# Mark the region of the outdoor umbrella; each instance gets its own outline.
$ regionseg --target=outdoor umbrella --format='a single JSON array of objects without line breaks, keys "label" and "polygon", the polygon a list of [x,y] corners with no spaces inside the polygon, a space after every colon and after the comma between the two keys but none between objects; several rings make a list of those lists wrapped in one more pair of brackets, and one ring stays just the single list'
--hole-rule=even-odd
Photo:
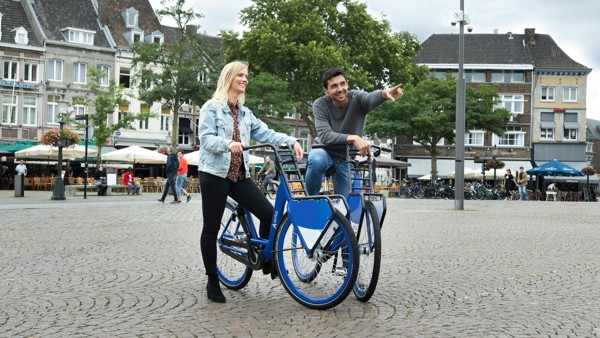
[{"label": "outdoor umbrella", "polygon": [[24,149],[30,148],[37,145],[37,143],[33,141],[27,140],[18,140],[18,141],[12,144],[6,144],[0,145],[0,151],[4,150],[5,151],[11,153],[11,154]]},{"label": "outdoor umbrella", "polygon": [[[38,145],[15,152],[15,157],[18,159],[49,160],[58,160],[58,147],[55,147],[47,145]],[[75,146],[63,147],[62,151],[63,159],[83,157],[85,153],[85,147],[78,145],[73,145]],[[88,149],[88,155],[96,155],[98,151]]]},{"label": "outdoor umbrella", "polygon": [[529,175],[546,176],[585,176],[582,172],[574,168],[555,159],[551,161],[532,169],[526,171]]},{"label": "outdoor umbrella", "polygon": [[149,150],[138,146],[129,146],[129,147],[113,151],[109,153],[101,155],[102,161],[111,161],[132,163],[149,164],[162,164],[166,163],[167,156],[154,151]]}]

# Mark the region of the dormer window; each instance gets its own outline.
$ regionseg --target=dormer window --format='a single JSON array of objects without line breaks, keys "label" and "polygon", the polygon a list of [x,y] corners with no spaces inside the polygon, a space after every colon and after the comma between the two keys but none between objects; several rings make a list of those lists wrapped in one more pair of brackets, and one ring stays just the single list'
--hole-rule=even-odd
[{"label": "dormer window", "polygon": [[80,44],[90,45],[94,45],[94,37],[96,32],[87,30],[80,29],[69,27],[62,30],[63,34],[68,42]]},{"label": "dormer window", "polygon": [[28,35],[27,30],[23,27],[19,27],[12,30],[11,33],[13,37],[16,44],[28,45]]},{"label": "dormer window", "polygon": [[134,28],[138,27],[138,19],[139,15],[138,12],[135,8],[131,7],[131,8],[127,9],[123,14],[125,22],[127,28]]},{"label": "dormer window", "polygon": [[151,43],[162,44],[164,40],[164,36],[160,31],[156,31],[145,37],[145,42],[147,43]]},{"label": "dormer window", "polygon": [[125,33],[124,35],[129,44],[133,44],[137,42],[144,41],[144,31],[138,28],[135,28]]}]

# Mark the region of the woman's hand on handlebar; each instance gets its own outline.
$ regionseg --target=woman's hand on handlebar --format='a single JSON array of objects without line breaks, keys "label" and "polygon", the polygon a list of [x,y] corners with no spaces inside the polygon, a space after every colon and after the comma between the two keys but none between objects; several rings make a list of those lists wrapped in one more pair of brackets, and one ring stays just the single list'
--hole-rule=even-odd
[{"label": "woman's hand on handlebar", "polygon": [[234,141],[231,141],[228,146],[229,150],[233,153],[240,153],[244,151],[244,147],[242,143]]}]

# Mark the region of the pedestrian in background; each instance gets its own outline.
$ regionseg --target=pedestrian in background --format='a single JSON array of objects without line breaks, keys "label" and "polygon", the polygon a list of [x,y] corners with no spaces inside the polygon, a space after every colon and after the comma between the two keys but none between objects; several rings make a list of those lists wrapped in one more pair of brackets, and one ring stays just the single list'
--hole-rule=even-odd
[{"label": "pedestrian in background", "polygon": [[98,189],[98,195],[101,196],[105,196],[107,193],[107,189],[108,187],[106,179],[107,179],[107,170],[102,166],[104,165],[100,165],[96,171],[94,175],[94,183],[95,185]]},{"label": "pedestrian in background", "polygon": [[510,169],[506,169],[506,172],[504,182],[505,193],[506,197],[505,199],[508,200],[512,199],[512,192],[517,189],[516,188],[516,184],[515,179]]},{"label": "pedestrian in background", "polygon": [[178,198],[176,187],[176,182],[177,172],[179,165],[179,161],[177,156],[174,152],[173,147],[169,146],[167,149],[168,154],[167,156],[166,169],[166,173],[167,179],[163,191],[163,196],[157,200],[163,204],[170,188],[173,194],[174,199],[170,204],[182,203]]},{"label": "pedestrian in background", "polygon": [[188,171],[188,163],[181,151],[178,151],[177,154],[179,162],[178,170],[177,171],[176,190],[178,194],[178,200],[181,201],[182,194],[186,196],[186,202],[189,202],[191,199],[191,195],[183,188],[183,184],[187,177]]},{"label": "pedestrian in background", "polygon": [[520,200],[525,201],[527,200],[527,190],[526,192],[528,180],[529,178],[527,173],[525,172],[524,167],[521,166],[519,169],[519,173],[517,175],[517,180],[518,188],[520,196]]},{"label": "pedestrian in background", "polygon": [[15,167],[15,172],[16,170],[17,175],[26,176],[27,174],[27,168],[23,160],[21,160],[19,164]]},{"label": "pedestrian in background", "polygon": [[135,180],[132,170],[132,168],[128,168],[123,177],[123,184],[127,186],[128,194],[128,195],[132,194],[139,195],[140,187]]}]

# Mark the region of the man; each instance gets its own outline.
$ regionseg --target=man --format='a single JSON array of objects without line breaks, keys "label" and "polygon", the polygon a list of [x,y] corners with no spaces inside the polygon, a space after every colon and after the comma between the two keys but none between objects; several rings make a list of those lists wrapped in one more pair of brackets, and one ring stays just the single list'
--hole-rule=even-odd
[{"label": "man", "polygon": [[191,198],[191,194],[188,193],[183,187],[183,182],[187,179],[188,171],[188,163],[182,152],[178,151],[177,153],[179,164],[177,172],[176,185],[176,189],[178,196],[178,200],[181,200],[181,196],[184,195],[186,196],[186,202],[190,202]]},{"label": "man", "polygon": [[274,165],[269,156],[266,156],[264,165],[263,166],[259,172],[258,175],[265,175],[264,181],[263,184],[263,190],[265,194],[268,190],[268,186],[272,186],[272,179],[276,177]]},{"label": "man", "polygon": [[320,142],[325,145],[342,145],[337,147],[320,148],[311,150],[308,157],[308,165],[306,177],[306,186],[309,195],[316,195],[320,191],[324,174],[331,167],[336,168],[333,176],[334,192],[347,197],[349,193],[347,161],[346,160],[346,144],[352,144],[358,151],[362,157],[370,151],[370,145],[362,139],[366,118],[366,114],[376,108],[386,100],[394,101],[396,96],[399,100],[403,95],[401,84],[385,90],[377,90],[370,93],[359,90],[349,90],[344,70],[340,68],[332,68],[325,72],[322,79],[322,83],[325,95],[315,100],[312,107],[315,118],[315,124]]},{"label": "man", "polygon": [[26,176],[27,174],[27,169],[26,165],[25,165],[23,160],[21,160],[19,164],[15,167],[15,172],[16,170],[17,175]]},{"label": "man", "polygon": [[123,177],[123,184],[127,186],[128,194],[128,195],[132,194],[139,195],[140,193],[140,187],[138,183],[135,180],[132,170],[132,168],[128,168]]},{"label": "man", "polygon": [[64,169],[64,173],[63,177],[64,185],[68,185],[70,184],[69,180],[70,176],[71,178],[73,173],[73,168],[71,167],[69,162],[66,162],[66,165]]},{"label": "man", "polygon": [[521,166],[519,169],[519,173],[517,175],[517,183],[520,196],[520,200],[525,201],[527,200],[527,191],[526,191],[528,179],[528,174],[525,172],[524,167]]},{"label": "man", "polygon": [[162,197],[157,201],[164,203],[166,197],[168,193],[169,187],[170,187],[174,197],[174,199],[170,204],[182,203],[178,198],[176,190],[176,180],[177,172],[179,165],[179,160],[172,147],[167,147],[168,156],[167,154],[166,170],[167,180],[164,189]]}]

